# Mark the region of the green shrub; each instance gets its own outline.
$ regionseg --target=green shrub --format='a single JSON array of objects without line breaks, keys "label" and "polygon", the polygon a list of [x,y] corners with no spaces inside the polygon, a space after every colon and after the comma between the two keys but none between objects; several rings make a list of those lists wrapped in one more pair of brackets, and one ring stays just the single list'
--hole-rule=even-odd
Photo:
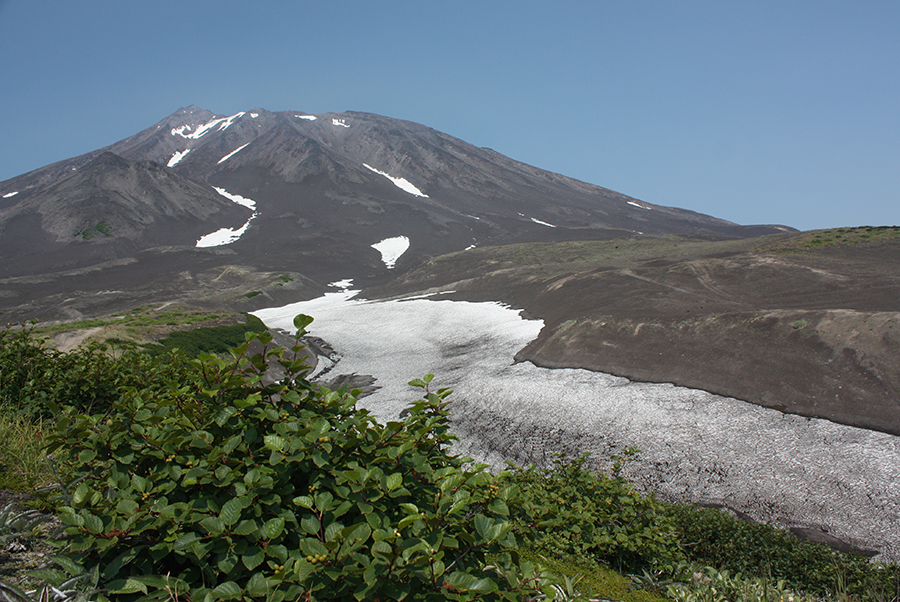
[{"label": "green shrub", "polygon": [[518,485],[522,493],[522,504],[516,507],[513,517],[518,527],[537,549],[555,557],[566,556],[605,562],[633,570],[650,565],[674,561],[681,558],[673,524],[662,511],[662,507],[652,495],[640,495],[625,479],[618,476],[620,459],[612,476],[591,472],[585,468],[586,455],[570,461],[564,456],[557,456],[554,468],[540,470],[532,466],[526,469],[512,469],[500,482]]},{"label": "green shrub", "polygon": [[799,539],[787,531],[766,524],[744,521],[718,509],[698,508],[684,504],[668,505],[668,513],[674,522],[686,556],[689,560],[750,576],[785,582],[792,588],[813,593],[844,592],[865,595],[873,591],[889,591],[899,593],[896,589],[900,583],[900,569],[896,565],[886,566],[870,563],[866,558],[837,552],[826,546]]},{"label": "green shrub", "polygon": [[162,353],[178,348],[185,352],[188,356],[195,357],[203,353],[224,353],[230,348],[240,345],[244,341],[245,333],[260,333],[266,330],[264,323],[255,316],[247,314],[246,323],[222,326],[203,327],[187,331],[179,331],[171,333],[168,337],[159,341],[159,345],[148,346],[147,350],[154,354]]},{"label": "green shrub", "polygon": [[[145,594],[205,600],[227,599],[294,600],[400,599],[423,600],[520,599],[525,592],[551,588],[529,563],[516,563],[519,541],[508,518],[518,488],[447,452],[454,437],[448,432],[447,390],[429,391],[430,376],[410,383],[424,390],[424,397],[411,405],[409,415],[401,422],[378,423],[367,410],[358,409],[352,392],[320,390],[302,377],[307,370],[298,346],[291,351],[269,346],[271,334],[252,335],[265,345],[263,351],[248,358],[248,343],[234,350],[231,361],[208,355],[194,362],[188,379],[167,382],[153,393],[129,386],[104,414],[74,413],[62,407],[50,450],[67,458],[76,487],[59,515],[69,537],[68,556],[87,570],[99,569],[101,585],[118,599],[139,599]],[[274,363],[289,376],[279,383],[264,386],[261,376]],[[301,331],[312,319],[299,316],[295,323]]]},{"label": "green shrub", "polygon": [[8,327],[0,331],[0,411],[10,414],[20,414],[35,418],[52,416],[49,407],[68,406],[80,412],[104,412],[114,400],[118,400],[122,386],[137,386],[165,378],[180,379],[188,366],[182,356],[170,355],[154,359],[131,348],[114,352],[109,345],[95,342],[67,353],[45,348],[40,341],[31,336],[30,328],[15,330]]}]

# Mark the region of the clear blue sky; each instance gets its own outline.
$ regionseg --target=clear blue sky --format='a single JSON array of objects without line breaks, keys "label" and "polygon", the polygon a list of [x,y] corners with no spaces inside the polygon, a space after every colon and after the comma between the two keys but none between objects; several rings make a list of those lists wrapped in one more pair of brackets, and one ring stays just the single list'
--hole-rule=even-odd
[{"label": "clear blue sky", "polygon": [[849,225],[900,225],[900,2],[762,1],[747,2],[643,1],[355,1],[76,1],[0,0],[0,180],[119,141],[190,103],[225,115],[252,108],[316,112],[360,110],[418,122],[533,165],[603,186],[654,203],[686,208],[742,223],[782,223],[804,229]]}]

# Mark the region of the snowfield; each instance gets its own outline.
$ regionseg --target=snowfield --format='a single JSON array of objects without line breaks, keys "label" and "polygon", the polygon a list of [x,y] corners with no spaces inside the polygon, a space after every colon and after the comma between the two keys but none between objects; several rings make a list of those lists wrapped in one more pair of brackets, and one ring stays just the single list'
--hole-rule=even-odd
[{"label": "snowfield", "polygon": [[513,363],[514,354],[539,333],[543,322],[522,319],[517,311],[495,304],[414,299],[374,302],[356,299],[346,290],[311,301],[253,312],[269,326],[292,331],[292,317],[301,312],[315,317],[310,333],[328,341],[342,358],[330,374],[372,374],[381,388],[359,402],[385,420],[393,420],[418,394],[404,383],[429,373],[437,374],[433,386],[453,388],[451,409],[455,432],[461,437],[456,451],[500,468],[506,462],[547,464],[555,451],[576,455],[590,451],[596,467],[605,467],[610,454],[632,446],[643,451],[626,468],[626,476],[639,486],[667,498],[722,504],[762,521],[824,530],[854,545],[881,550],[880,560],[900,560],[900,437],[781,413],[733,399],[672,385],[639,383],[600,373],[574,369],[543,369],[528,363]]}]

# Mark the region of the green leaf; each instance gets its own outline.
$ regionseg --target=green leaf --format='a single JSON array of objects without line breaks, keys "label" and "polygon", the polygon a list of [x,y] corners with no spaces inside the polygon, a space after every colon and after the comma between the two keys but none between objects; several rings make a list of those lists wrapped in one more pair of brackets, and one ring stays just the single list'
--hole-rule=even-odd
[{"label": "green leaf", "polygon": [[301,528],[307,533],[313,535],[318,534],[321,525],[319,520],[316,516],[312,515],[307,515],[301,519]]},{"label": "green leaf", "polygon": [[304,582],[316,569],[316,565],[305,560],[300,560],[294,564],[294,572],[300,582]]},{"label": "green leaf", "polygon": [[127,499],[123,499],[116,503],[116,509],[119,513],[124,515],[129,516],[137,512],[140,506],[133,500]]},{"label": "green leaf", "polygon": [[325,541],[333,541],[338,533],[343,530],[343,525],[337,522],[333,522],[326,528],[325,533]]},{"label": "green leaf", "polygon": [[482,514],[475,515],[475,525],[477,533],[484,539],[489,539],[491,531],[492,526],[492,521]]},{"label": "green leaf", "polygon": [[242,510],[241,503],[239,498],[231,498],[224,504],[220,513],[220,518],[225,525],[230,526],[235,524],[240,518]]},{"label": "green leaf", "polygon": [[89,513],[83,514],[84,524],[84,528],[90,532],[96,534],[103,534],[103,525],[102,520],[98,517],[94,515]]},{"label": "green leaf", "polygon": [[281,535],[284,529],[285,523],[285,519],[282,517],[275,517],[265,523],[265,532],[267,539],[274,539]]},{"label": "green leaf", "polygon": [[391,545],[384,541],[379,541],[374,543],[372,547],[372,552],[386,555],[390,555],[393,551]]},{"label": "green leaf", "polygon": [[265,597],[269,589],[268,581],[262,573],[255,573],[248,582],[247,587],[247,594],[252,597],[261,598]]},{"label": "green leaf", "polygon": [[74,506],[78,506],[82,505],[87,498],[90,492],[90,489],[87,483],[82,482],[76,489],[74,493],[72,498]]},{"label": "green leaf", "polygon": [[306,327],[310,325],[313,321],[313,318],[307,315],[303,314],[299,314],[294,317],[293,322],[295,328],[299,331],[305,331]]},{"label": "green leaf", "polygon": [[199,522],[212,536],[220,535],[225,529],[225,525],[222,520],[214,516],[209,516]]},{"label": "green leaf", "polygon": [[265,552],[259,548],[253,547],[254,553],[242,556],[241,561],[247,569],[252,571],[264,561],[265,557]]},{"label": "green leaf", "polygon": [[398,473],[394,473],[387,477],[386,486],[389,491],[397,488],[402,485],[403,479],[402,474]]},{"label": "green leaf", "polygon": [[253,533],[258,530],[258,526],[255,520],[250,519],[248,520],[242,520],[231,532],[236,535],[249,535]]},{"label": "green leaf", "polygon": [[219,599],[233,599],[240,598],[242,594],[241,589],[238,584],[232,581],[228,581],[220,584],[212,590],[213,597]]},{"label": "green leaf", "polygon": [[192,545],[192,544],[200,539],[200,535],[194,532],[190,532],[182,535],[177,538],[174,543],[173,549],[178,550],[185,550]]},{"label": "green leaf", "polygon": [[128,579],[112,581],[109,585],[110,593],[115,594],[132,594],[137,592],[148,593],[146,585],[135,579],[127,578]]},{"label": "green leaf", "polygon": [[285,444],[285,440],[281,437],[277,435],[266,435],[264,438],[264,444],[266,448],[271,450],[278,451],[283,451]]},{"label": "green leaf", "polygon": [[293,503],[298,506],[310,509],[312,509],[313,505],[313,500],[311,496],[298,496],[293,499]]}]

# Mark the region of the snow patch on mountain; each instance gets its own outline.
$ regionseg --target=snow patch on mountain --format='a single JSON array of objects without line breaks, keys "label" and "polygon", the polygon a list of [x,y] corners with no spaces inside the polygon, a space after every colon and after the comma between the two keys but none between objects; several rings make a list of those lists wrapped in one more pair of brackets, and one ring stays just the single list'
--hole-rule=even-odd
[{"label": "snow patch on mountain", "polygon": [[385,172],[383,172],[363,162],[363,166],[372,171],[387,178],[399,188],[413,195],[425,198],[429,198],[428,196],[407,180],[401,177],[394,177]]},{"label": "snow patch on mountain", "polygon": [[256,118],[260,115],[257,113],[250,113],[251,118],[255,119]]},{"label": "snow patch on mountain", "polygon": [[237,229],[227,228],[223,228],[200,238],[196,243],[196,248],[201,248],[212,247],[230,244],[240,239],[240,238],[248,228],[252,220],[256,215],[255,213],[241,228]]},{"label": "snow patch on mountain", "polygon": [[344,119],[340,119],[334,118],[332,120],[332,124],[336,126],[338,126],[347,128],[351,127],[346,122]]},{"label": "snow patch on mountain", "polygon": [[2,198],[10,198],[18,194],[19,191],[16,191],[5,194],[4,194]]},{"label": "snow patch on mountain", "polygon": [[644,206],[635,202],[629,201],[627,201],[628,204],[637,207],[647,210],[651,210],[651,208],[649,207]]},{"label": "snow patch on mountain", "polygon": [[243,197],[239,195],[229,193],[222,188],[213,187],[219,194],[238,204],[249,208],[255,211],[256,207],[256,203],[254,200]]},{"label": "snow patch on mountain", "polygon": [[218,161],[218,165],[225,161],[231,157],[250,144],[249,141],[248,143],[243,145],[222,158]]},{"label": "snow patch on mountain", "polygon": [[352,285],[353,281],[351,278],[342,280],[330,283],[328,286],[341,289],[342,290],[348,290]]},{"label": "snow patch on mountain", "polygon": [[238,204],[254,210],[251,216],[243,226],[237,229],[229,228],[222,228],[212,233],[202,236],[196,243],[196,247],[201,248],[219,246],[233,243],[241,238],[248,228],[251,221],[259,214],[256,210],[256,202],[251,199],[246,198],[239,195],[229,193],[221,188],[213,187],[219,194]]},{"label": "snow patch on mountain", "polygon": [[187,149],[183,151],[176,151],[167,163],[167,167],[173,167],[179,163],[190,151],[192,149]]},{"label": "snow patch on mountain", "polygon": [[294,115],[298,118],[311,121],[316,121],[317,117],[313,115]]},{"label": "snow patch on mountain", "polygon": [[536,223],[546,226],[555,228],[556,226],[552,224],[542,221],[532,217],[531,220]]},{"label": "snow patch on mountain", "polygon": [[372,245],[371,246],[380,252],[382,256],[382,260],[388,269],[393,269],[400,256],[409,248],[410,242],[408,237],[404,236],[399,236],[386,239]]},{"label": "snow patch on mountain", "polygon": [[171,129],[172,135],[179,135],[185,138],[192,139],[198,139],[218,125],[218,128],[214,131],[222,131],[226,129],[238,118],[247,113],[240,112],[232,116],[213,120],[205,124],[199,125],[194,132],[185,134],[190,131],[192,126],[186,125]]}]

